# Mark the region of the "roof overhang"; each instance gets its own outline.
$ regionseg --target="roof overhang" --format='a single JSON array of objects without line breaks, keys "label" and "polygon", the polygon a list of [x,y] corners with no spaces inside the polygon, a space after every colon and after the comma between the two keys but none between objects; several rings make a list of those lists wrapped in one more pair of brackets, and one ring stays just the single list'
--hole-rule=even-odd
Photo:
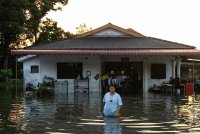
[{"label": "roof overhang", "polygon": [[18,60],[18,62],[22,62],[28,59],[36,57],[36,55],[28,55],[18,58],[17,62]]},{"label": "roof overhang", "polygon": [[107,50],[109,49],[103,50],[92,50],[88,49],[80,50],[75,49],[77,50],[11,50],[11,54],[16,56],[19,55],[122,55],[141,56],[175,56],[194,57],[200,57],[200,50],[192,49],[146,49],[122,50]]}]

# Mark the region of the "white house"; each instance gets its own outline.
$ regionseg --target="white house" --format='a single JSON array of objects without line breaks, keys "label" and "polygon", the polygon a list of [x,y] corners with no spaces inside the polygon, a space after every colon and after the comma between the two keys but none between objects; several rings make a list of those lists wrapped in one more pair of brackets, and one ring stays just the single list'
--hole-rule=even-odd
[{"label": "white house", "polygon": [[132,29],[125,29],[109,23],[108,24],[73,38],[54,41],[48,43],[35,45],[22,49],[16,50],[12,50],[12,54],[18,56],[24,56],[18,59],[23,63],[24,83],[32,83],[36,85],[40,82],[42,82],[44,76],[52,77],[57,81],[61,81],[68,80],[68,86],[69,92],[74,92],[74,79],[76,79],[78,75],[89,78],[89,92],[100,92],[102,88],[101,85],[101,79],[97,78],[104,73],[108,73],[112,70],[119,72],[122,70],[129,75],[138,91],[143,92],[147,92],[150,87],[155,84],[159,85],[163,82],[169,81],[170,77],[178,77],[182,78],[182,73],[184,77],[189,73],[181,70],[181,61],[187,58],[194,58],[200,56],[200,51],[193,46],[191,46],[173,42],[145,36]]}]

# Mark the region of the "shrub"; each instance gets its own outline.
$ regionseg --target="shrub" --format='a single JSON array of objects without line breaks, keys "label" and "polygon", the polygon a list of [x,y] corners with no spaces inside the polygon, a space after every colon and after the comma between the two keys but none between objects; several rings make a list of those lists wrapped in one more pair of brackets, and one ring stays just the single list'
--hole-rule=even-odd
[{"label": "shrub", "polygon": [[39,97],[49,97],[54,95],[54,93],[53,89],[49,89],[46,87],[39,87],[36,91],[36,95]]},{"label": "shrub", "polygon": [[3,69],[1,70],[0,71],[0,77],[3,81],[3,78],[5,80],[11,78],[13,74],[12,69]]}]

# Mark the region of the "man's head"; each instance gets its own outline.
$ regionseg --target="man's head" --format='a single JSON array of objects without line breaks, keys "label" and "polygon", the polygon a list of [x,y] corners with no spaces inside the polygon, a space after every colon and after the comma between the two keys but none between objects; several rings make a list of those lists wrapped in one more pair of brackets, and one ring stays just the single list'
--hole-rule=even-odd
[{"label": "man's head", "polygon": [[110,85],[109,89],[111,93],[114,93],[116,89],[114,85]]}]

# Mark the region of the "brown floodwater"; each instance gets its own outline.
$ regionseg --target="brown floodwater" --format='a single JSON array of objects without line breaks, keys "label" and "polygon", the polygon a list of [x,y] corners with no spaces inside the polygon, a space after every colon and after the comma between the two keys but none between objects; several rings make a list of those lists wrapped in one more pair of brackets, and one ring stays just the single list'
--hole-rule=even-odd
[{"label": "brown floodwater", "polygon": [[140,94],[131,96],[122,95],[123,104],[120,118],[113,118],[111,117],[103,118],[99,116],[102,112],[103,105],[102,100],[102,96],[97,93],[90,93],[89,95],[86,93],[71,93],[57,92],[54,97],[48,98],[39,98],[32,96],[27,97],[22,94],[24,92],[10,91],[6,89],[0,89],[0,133],[23,133],[39,134],[43,133],[48,134],[60,134],[64,133],[77,134],[106,134],[111,133],[118,134],[125,133],[123,134],[134,133],[196,133],[200,133],[200,95],[186,96],[176,96],[157,94],[148,94],[144,95]]}]

